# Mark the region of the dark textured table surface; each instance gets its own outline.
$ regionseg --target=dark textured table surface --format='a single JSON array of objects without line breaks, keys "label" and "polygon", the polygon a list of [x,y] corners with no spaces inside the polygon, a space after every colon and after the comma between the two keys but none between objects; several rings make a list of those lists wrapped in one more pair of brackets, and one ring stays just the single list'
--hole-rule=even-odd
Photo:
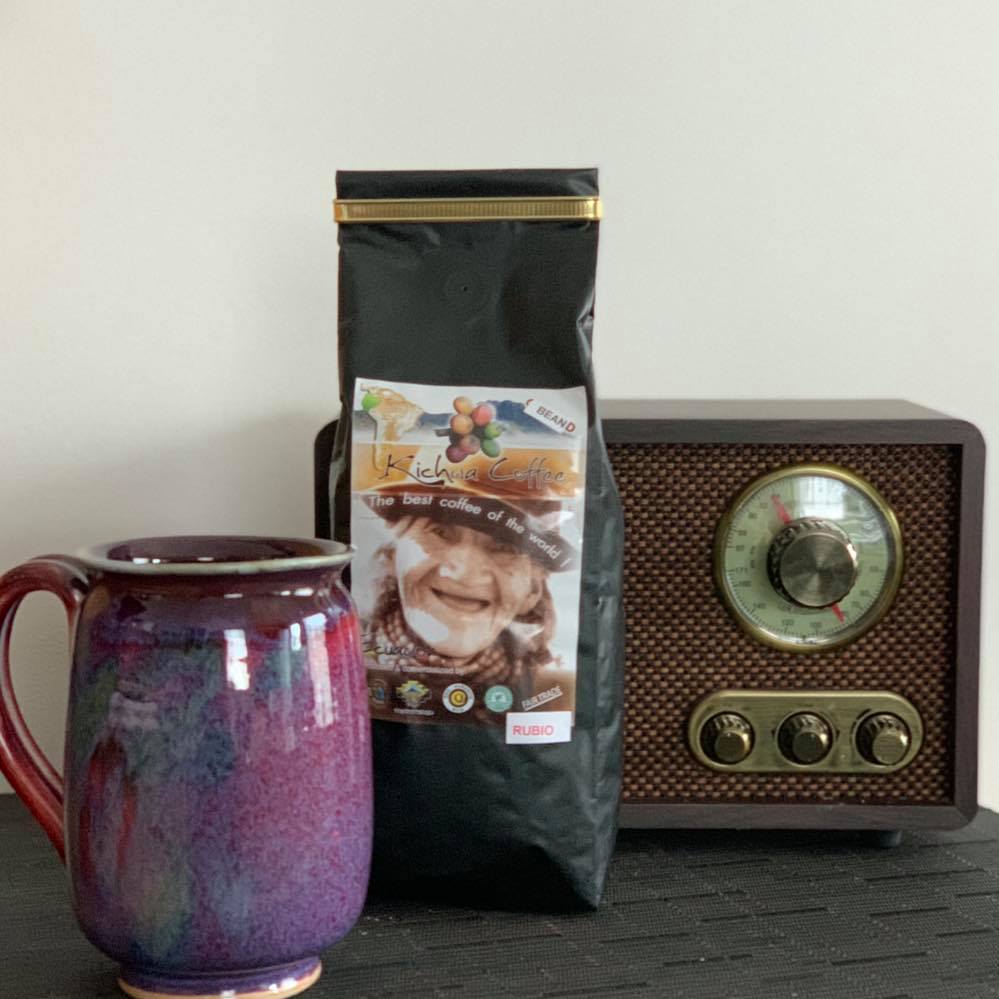
[{"label": "dark textured table surface", "polygon": [[[898,848],[880,851],[856,836],[841,834],[623,831],[605,900],[598,912],[560,915],[502,913],[383,900],[371,901],[351,935],[324,955],[325,975],[307,995],[316,999],[386,997],[515,997],[519,999],[642,997],[809,999],[975,999],[999,996],[999,815],[983,811],[972,825],[954,833],[908,834]],[[117,996],[114,966],[83,939],[71,916],[64,876],[54,852],[16,798],[0,797],[0,998],[7,999],[84,999]]]}]

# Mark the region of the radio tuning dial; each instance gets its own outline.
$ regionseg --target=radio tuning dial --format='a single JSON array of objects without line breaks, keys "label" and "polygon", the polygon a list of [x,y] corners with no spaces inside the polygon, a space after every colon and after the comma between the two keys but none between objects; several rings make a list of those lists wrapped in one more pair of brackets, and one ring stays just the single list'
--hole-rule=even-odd
[{"label": "radio tuning dial", "polygon": [[801,518],[787,524],[777,535],[769,548],[767,568],[770,581],[779,594],[800,607],[823,608],[839,603],[849,594],[857,579],[858,563],[856,548],[843,530],[830,521],[816,518]]},{"label": "radio tuning dial", "polygon": [[884,766],[889,766],[899,763],[907,753],[911,742],[911,734],[905,723],[895,715],[883,713],[871,715],[862,723],[857,732],[857,749],[868,762]]},{"label": "radio tuning dial", "polygon": [[740,715],[732,712],[726,712],[712,716],[703,726],[700,739],[702,748],[707,756],[717,763],[733,765],[740,762],[748,756],[753,746],[753,729],[747,720]]},{"label": "radio tuning dial", "polygon": [[831,747],[833,734],[830,726],[823,718],[810,712],[802,712],[792,716],[782,723],[778,733],[778,745],[783,755],[790,761],[805,765],[817,763],[827,755]]},{"label": "radio tuning dial", "polygon": [[721,595],[739,624],[756,639],[786,651],[801,653],[826,651],[853,641],[878,622],[890,608],[901,581],[904,556],[900,524],[884,497],[869,483],[850,470],[832,464],[794,464],[762,475],[744,488],[720,519],[715,540],[715,578]]}]

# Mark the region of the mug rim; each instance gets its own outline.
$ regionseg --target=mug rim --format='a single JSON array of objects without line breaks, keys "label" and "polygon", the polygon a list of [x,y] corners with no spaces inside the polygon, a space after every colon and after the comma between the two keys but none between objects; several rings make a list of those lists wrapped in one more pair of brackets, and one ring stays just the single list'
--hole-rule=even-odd
[{"label": "mug rim", "polygon": [[[78,550],[75,556],[89,568],[104,572],[151,576],[193,576],[250,575],[344,566],[350,561],[356,550],[353,546],[328,539],[246,534],[179,534],[131,538],[87,546]],[[210,554],[212,544],[218,546],[226,544],[248,546],[258,545],[262,552],[269,545],[273,552],[250,558],[214,559]],[[194,558],[157,557],[154,553],[158,546],[165,553],[170,545],[193,545],[204,544],[205,555]],[[148,551],[148,555],[125,557],[114,555],[119,551],[127,552],[130,547]],[[302,551],[294,554],[281,554],[280,548]]]}]

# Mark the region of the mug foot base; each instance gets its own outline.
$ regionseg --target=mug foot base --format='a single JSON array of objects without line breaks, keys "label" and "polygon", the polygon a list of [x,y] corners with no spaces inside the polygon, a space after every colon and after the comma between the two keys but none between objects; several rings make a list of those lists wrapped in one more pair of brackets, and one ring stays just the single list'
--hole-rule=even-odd
[{"label": "mug foot base", "polygon": [[122,968],[118,983],[123,992],[134,999],[238,999],[283,999],[300,994],[316,982],[320,976],[322,968],[319,958],[310,958],[298,962],[254,971],[198,975],[171,975],[167,973],[159,974],[138,969]]}]

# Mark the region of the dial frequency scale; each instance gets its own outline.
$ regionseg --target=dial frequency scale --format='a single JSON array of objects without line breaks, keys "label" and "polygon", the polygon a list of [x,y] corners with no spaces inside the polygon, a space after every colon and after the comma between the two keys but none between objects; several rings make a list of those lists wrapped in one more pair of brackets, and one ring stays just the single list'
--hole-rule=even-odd
[{"label": "dial frequency scale", "polygon": [[876,623],[888,608],[899,586],[903,562],[902,539],[896,515],[875,488],[856,474],[833,465],[801,464],[781,469],[752,482],[734,502],[721,521],[717,535],[715,568],[719,589],[741,626],[762,641],[788,651],[807,652],[828,649],[847,643]]}]

